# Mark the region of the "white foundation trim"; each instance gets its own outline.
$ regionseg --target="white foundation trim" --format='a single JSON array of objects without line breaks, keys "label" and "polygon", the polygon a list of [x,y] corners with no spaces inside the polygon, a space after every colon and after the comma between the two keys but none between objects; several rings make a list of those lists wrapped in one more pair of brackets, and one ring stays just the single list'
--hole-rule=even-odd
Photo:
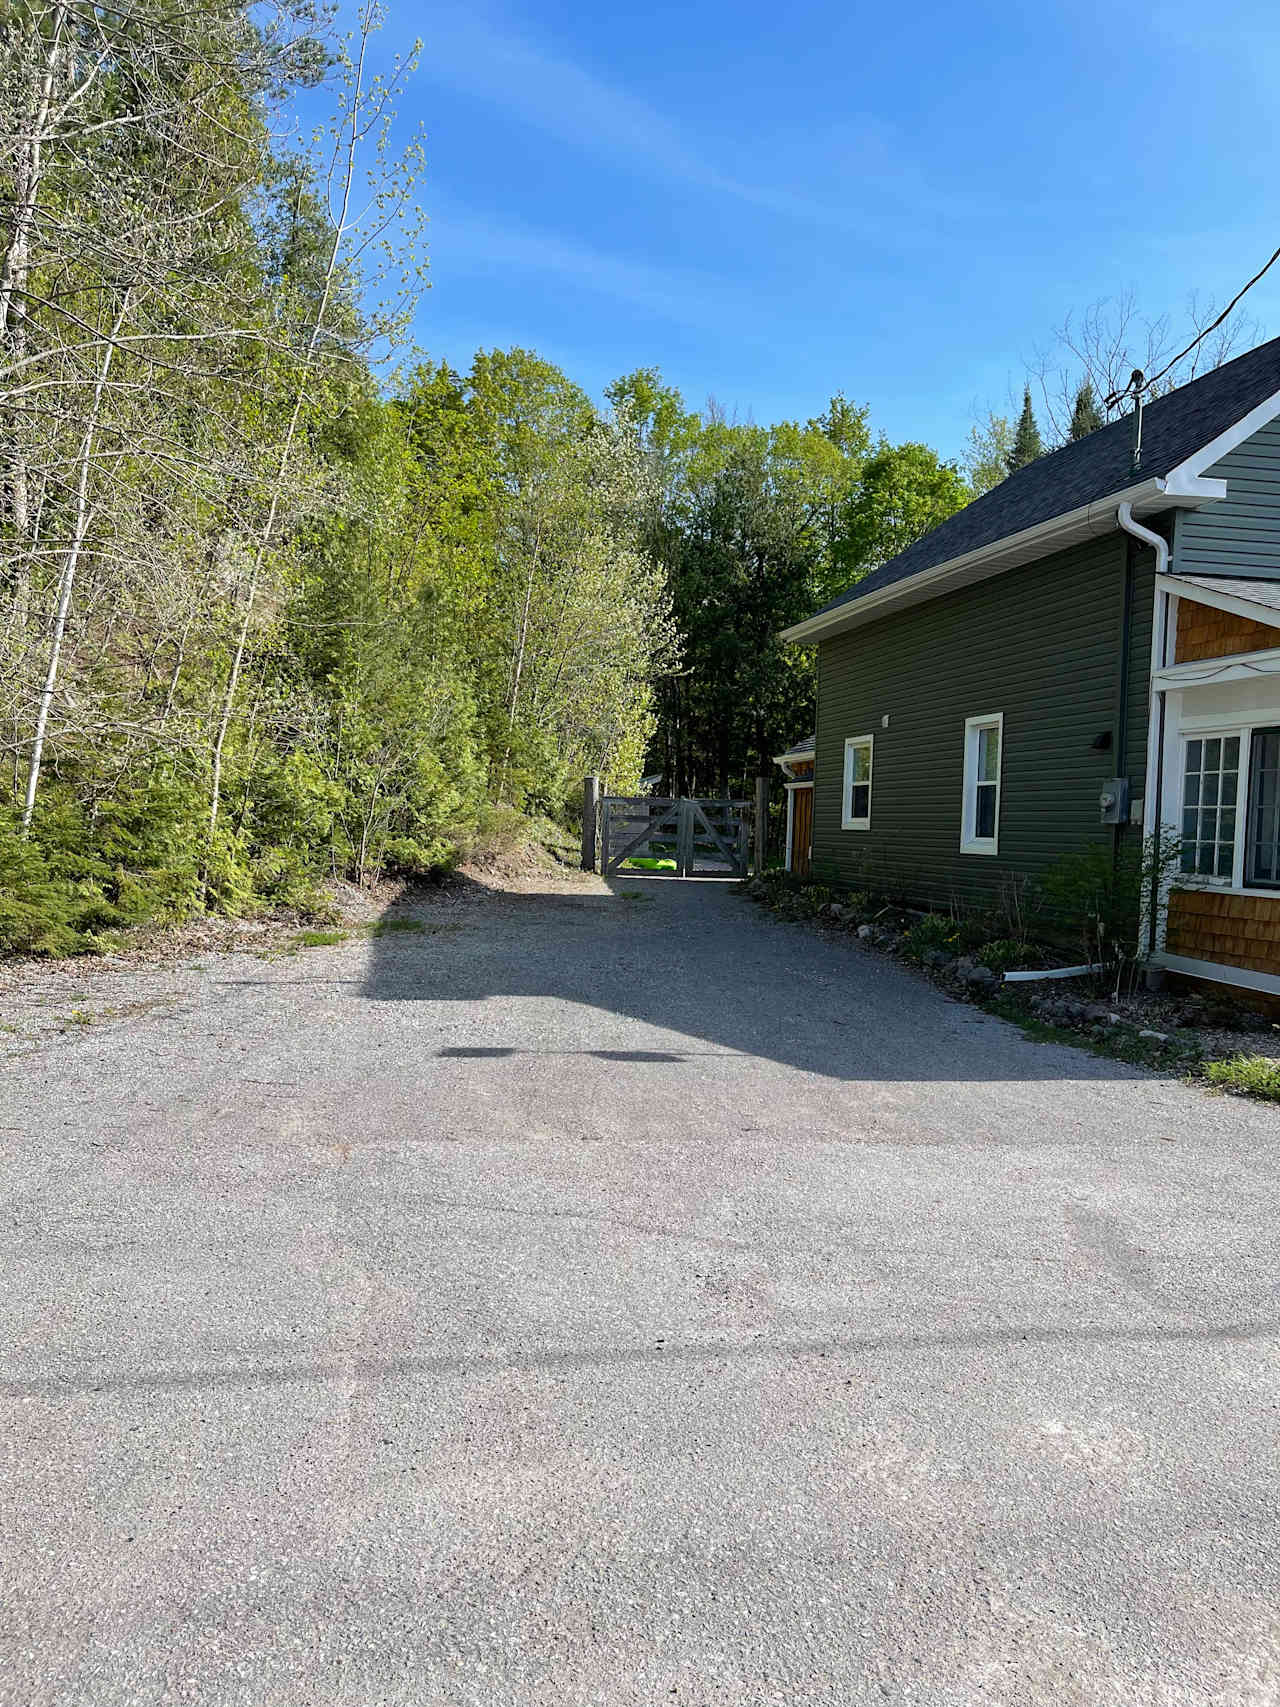
[{"label": "white foundation trim", "polygon": [[1151,964],[1166,970],[1280,996],[1280,976],[1161,952],[1152,957]]}]

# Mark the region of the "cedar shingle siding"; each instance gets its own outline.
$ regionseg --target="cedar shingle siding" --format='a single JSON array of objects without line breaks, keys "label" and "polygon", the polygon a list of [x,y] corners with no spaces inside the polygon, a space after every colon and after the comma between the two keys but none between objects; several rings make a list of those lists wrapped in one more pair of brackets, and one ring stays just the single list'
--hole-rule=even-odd
[{"label": "cedar shingle siding", "polygon": [[1181,599],[1178,610],[1175,661],[1179,664],[1280,647],[1280,629],[1188,599]]},{"label": "cedar shingle siding", "polygon": [[1236,966],[1257,972],[1280,974],[1280,897],[1260,895],[1238,895],[1209,889],[1176,891],[1170,895],[1165,945],[1169,953],[1191,959]]},{"label": "cedar shingle siding", "polygon": [[[918,901],[945,905],[951,896],[995,900],[1010,873],[1038,875],[1064,851],[1111,838],[1113,832],[1099,823],[1098,795],[1119,768],[1120,663],[1127,537],[1116,532],[820,643],[813,874],[856,884],[864,871],[871,880],[903,882]],[[998,858],[959,853],[965,718],[996,711],[1005,714]],[[1136,554],[1131,617],[1126,771],[1138,796],[1144,780],[1154,563],[1150,551]],[[844,740],[869,732],[875,739],[870,831],[847,831],[840,828]],[[1112,730],[1111,750],[1093,750],[1093,740]]]}]

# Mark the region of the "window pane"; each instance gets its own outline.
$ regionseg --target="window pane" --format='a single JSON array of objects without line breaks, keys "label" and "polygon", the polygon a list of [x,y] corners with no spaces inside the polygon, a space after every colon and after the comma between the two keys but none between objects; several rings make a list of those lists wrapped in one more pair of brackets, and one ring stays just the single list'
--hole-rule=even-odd
[{"label": "window pane", "polygon": [[1246,857],[1246,881],[1271,885],[1280,883],[1280,729],[1254,730],[1251,744]]},{"label": "window pane", "polygon": [[996,809],[997,791],[996,786],[981,782],[976,790],[975,837],[979,839],[993,839],[996,833]]},{"label": "window pane", "polygon": [[999,730],[997,726],[987,726],[978,731],[978,754],[977,777],[980,782],[997,782],[999,774]]},{"label": "window pane", "polygon": [[859,783],[866,782],[870,777],[871,754],[870,749],[865,743],[854,747],[852,753],[854,781]]},{"label": "window pane", "polygon": [[1234,872],[1235,816],[1240,740],[1238,736],[1195,739],[1185,744],[1182,836],[1184,840],[1182,868],[1205,876],[1228,877]]},{"label": "window pane", "polygon": [[869,815],[869,802],[870,790],[867,784],[855,784],[852,790],[850,817],[857,819],[866,819]]}]

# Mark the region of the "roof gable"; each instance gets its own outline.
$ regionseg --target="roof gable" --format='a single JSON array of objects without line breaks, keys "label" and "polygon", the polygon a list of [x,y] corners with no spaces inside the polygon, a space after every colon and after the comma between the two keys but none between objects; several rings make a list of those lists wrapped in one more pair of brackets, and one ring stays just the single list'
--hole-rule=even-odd
[{"label": "roof gable", "polygon": [[1133,470],[1134,421],[1131,414],[1028,464],[837,597],[815,615],[824,616],[931,569],[976,552],[1130,488],[1138,480],[1164,480],[1212,446],[1214,462],[1231,446],[1217,447],[1221,437],[1280,393],[1280,341],[1279,337],[1149,403],[1144,407],[1141,468]]}]

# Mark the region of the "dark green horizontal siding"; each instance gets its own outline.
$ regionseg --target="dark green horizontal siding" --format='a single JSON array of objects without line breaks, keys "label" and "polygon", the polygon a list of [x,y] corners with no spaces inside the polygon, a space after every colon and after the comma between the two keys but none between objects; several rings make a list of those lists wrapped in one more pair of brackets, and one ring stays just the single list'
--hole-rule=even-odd
[{"label": "dark green horizontal siding", "polygon": [[1280,578],[1280,420],[1270,423],[1206,471],[1207,476],[1227,480],[1227,496],[1200,509],[1179,513],[1174,541],[1173,568],[1189,573],[1210,573],[1230,576]]},{"label": "dark green horizontal siding", "polygon": [[[994,899],[1011,872],[1034,877],[1069,849],[1112,836],[1099,822],[1098,795],[1117,770],[1126,541],[1118,532],[825,642],[820,647],[813,864],[814,874],[848,882],[894,880],[924,902]],[[960,853],[965,718],[999,711],[1005,715],[999,857]],[[1147,730],[1153,555],[1139,549],[1135,563],[1129,658],[1126,768],[1136,794],[1141,794]],[[871,831],[840,828],[844,739],[869,733],[875,736]],[[1111,730],[1112,750],[1093,751],[1094,738]]]}]

